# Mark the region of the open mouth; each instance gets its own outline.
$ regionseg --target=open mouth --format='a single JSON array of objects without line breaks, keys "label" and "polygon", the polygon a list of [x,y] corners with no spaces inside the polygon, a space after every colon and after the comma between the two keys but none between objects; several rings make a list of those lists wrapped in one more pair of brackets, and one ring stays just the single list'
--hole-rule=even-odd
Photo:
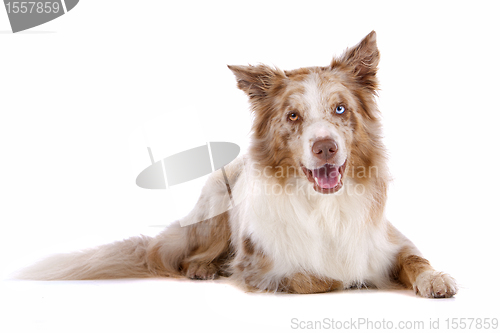
[{"label": "open mouth", "polygon": [[314,188],[317,192],[325,194],[329,194],[334,193],[341,189],[343,184],[342,181],[343,174],[345,170],[345,163],[341,166],[327,164],[315,169],[308,169],[302,165],[302,169],[306,176],[309,181],[314,184]]}]

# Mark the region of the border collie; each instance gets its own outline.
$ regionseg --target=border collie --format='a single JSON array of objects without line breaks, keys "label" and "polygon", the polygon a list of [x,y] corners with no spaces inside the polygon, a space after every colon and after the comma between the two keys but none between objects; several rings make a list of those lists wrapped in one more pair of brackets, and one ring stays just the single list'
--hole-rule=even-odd
[{"label": "border collie", "polygon": [[[396,286],[412,289],[421,296],[434,298],[451,297],[458,291],[454,278],[434,269],[413,244],[386,219],[384,211],[389,176],[386,165],[386,153],[381,138],[381,122],[375,99],[378,87],[377,72],[379,57],[375,32],[371,32],[357,45],[348,49],[327,66],[285,71],[263,65],[251,66],[228,66],[236,77],[237,85],[248,97],[254,117],[250,149],[245,156],[240,157],[225,167],[225,176],[221,170],[212,173],[194,210],[186,217],[172,224],[156,237],[140,236],[81,252],[59,255],[47,259],[24,271],[23,278],[48,280],[67,279],[99,279],[149,277],[185,277],[203,280],[227,275],[246,289],[290,293],[314,293],[361,287],[390,288]],[[212,218],[211,211],[227,202],[228,187],[235,205],[229,210]]]}]

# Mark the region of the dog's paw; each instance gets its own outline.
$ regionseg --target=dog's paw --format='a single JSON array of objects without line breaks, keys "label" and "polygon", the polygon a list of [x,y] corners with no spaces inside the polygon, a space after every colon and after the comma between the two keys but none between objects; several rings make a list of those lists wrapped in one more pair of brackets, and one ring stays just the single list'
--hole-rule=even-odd
[{"label": "dog's paw", "polygon": [[214,264],[210,263],[195,262],[191,262],[187,270],[186,275],[189,279],[204,280],[212,280],[218,277],[218,272],[217,268]]},{"label": "dog's paw", "polygon": [[451,297],[456,294],[458,289],[455,281],[452,277],[447,274],[431,270],[422,273],[418,276],[415,282],[413,287],[416,293],[423,297],[434,298],[447,298]]}]

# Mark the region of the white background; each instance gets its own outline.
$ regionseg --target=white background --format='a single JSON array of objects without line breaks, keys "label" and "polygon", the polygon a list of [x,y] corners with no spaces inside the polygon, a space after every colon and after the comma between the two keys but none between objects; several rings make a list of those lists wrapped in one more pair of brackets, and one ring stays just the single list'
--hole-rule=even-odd
[{"label": "white background", "polygon": [[388,218],[417,245],[436,268],[453,274],[462,288],[455,298],[447,300],[422,300],[409,292],[355,291],[299,296],[246,293],[224,282],[197,282],[165,279],[79,282],[49,282],[3,281],[1,285],[0,331],[5,332],[130,332],[213,331],[291,330],[291,319],[308,320],[367,318],[373,321],[422,320],[428,328],[430,318],[440,318],[440,329],[446,328],[446,317],[500,317],[498,306],[498,163],[499,23],[495,1],[363,2],[344,1],[278,2],[205,2],[108,0],[104,1],[81,1],[71,12],[49,23],[19,34],[11,34],[6,12],[0,8],[0,224],[1,267],[3,277],[47,254],[79,249],[143,233],[154,235],[192,204],[192,188],[198,194],[202,181],[169,192],[139,189],[135,184],[136,175],[150,163],[146,145],[152,146],[156,160],[208,141],[231,141],[246,149],[251,119],[244,94],[236,89],[234,79],[226,64],[266,63],[285,69],[328,64],[332,56],[357,43],[372,30],[376,30],[382,57],[379,74],[382,89],[379,98],[393,178],[387,210]]}]

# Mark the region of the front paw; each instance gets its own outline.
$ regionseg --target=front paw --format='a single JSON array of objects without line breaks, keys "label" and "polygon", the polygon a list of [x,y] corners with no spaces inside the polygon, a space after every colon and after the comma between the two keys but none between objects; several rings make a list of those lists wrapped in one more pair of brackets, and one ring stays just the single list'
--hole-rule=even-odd
[{"label": "front paw", "polygon": [[456,294],[458,288],[455,281],[452,277],[447,274],[440,272],[430,270],[419,274],[413,286],[416,293],[424,297],[433,298],[447,298],[451,297]]}]

